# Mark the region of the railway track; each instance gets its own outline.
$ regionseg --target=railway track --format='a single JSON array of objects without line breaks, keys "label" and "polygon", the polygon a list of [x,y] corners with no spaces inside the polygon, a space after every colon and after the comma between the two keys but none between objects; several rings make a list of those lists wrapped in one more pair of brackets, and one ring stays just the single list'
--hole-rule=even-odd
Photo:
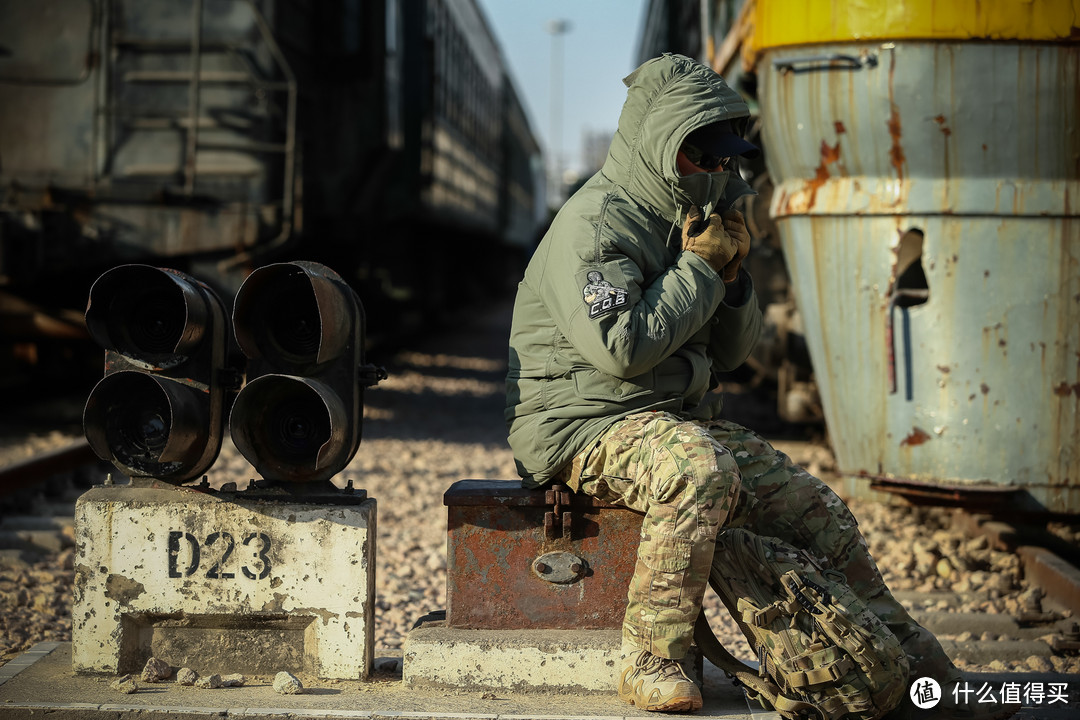
[{"label": "railway track", "polygon": [[[44,439],[36,436],[23,447],[8,437],[6,454],[0,455],[0,547],[12,549],[10,533],[28,533],[47,532],[59,524],[70,524],[76,498],[93,484],[102,482],[109,468],[96,457],[84,438],[58,434]],[[55,543],[47,543],[41,547],[52,549]]]},{"label": "railway track", "polygon": [[[1080,609],[1080,572],[1074,564],[1078,547],[1063,538],[1075,536],[1075,525],[1014,525],[957,509],[931,508],[868,511],[867,502],[853,505],[889,585],[918,621],[937,635],[948,653],[960,666],[1007,670],[1080,672],[1077,658]],[[860,513],[874,512],[876,529],[868,532]],[[890,525],[896,529],[893,538],[882,539]]]},{"label": "railway track", "polygon": [[100,465],[83,440],[64,435],[26,437],[22,445],[9,435],[5,439],[0,463],[0,663],[5,663],[40,641],[70,641],[72,589],[74,576],[74,509],[76,500],[100,470]]},{"label": "railway track", "polygon": [[[922,625],[934,633],[959,667],[964,671],[1080,673],[1080,572],[1076,565],[1079,548],[1075,541],[1077,526],[1062,525],[1020,526],[953,508],[892,506],[861,500],[848,500],[877,563],[894,595]],[[706,610],[717,633],[733,653],[749,661],[754,659],[733,622],[728,619],[717,598],[706,598]],[[813,466],[821,450],[800,442],[780,447],[800,464]],[[812,470],[828,481],[831,473],[819,467]]]}]

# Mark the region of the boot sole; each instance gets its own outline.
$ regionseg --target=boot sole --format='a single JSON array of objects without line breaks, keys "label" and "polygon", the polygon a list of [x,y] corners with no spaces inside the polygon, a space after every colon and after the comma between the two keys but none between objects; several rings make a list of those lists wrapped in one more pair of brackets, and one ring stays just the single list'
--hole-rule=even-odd
[{"label": "boot sole", "polygon": [[620,698],[631,705],[642,708],[642,710],[659,712],[694,711],[701,709],[703,705],[703,701],[692,697],[681,697],[673,698],[659,703],[639,705],[632,695],[624,695],[620,693]]}]

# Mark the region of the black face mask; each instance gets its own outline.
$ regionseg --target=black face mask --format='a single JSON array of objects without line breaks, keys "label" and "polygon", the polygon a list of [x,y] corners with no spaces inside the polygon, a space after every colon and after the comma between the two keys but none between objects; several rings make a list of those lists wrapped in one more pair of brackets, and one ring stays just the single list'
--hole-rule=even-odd
[{"label": "black face mask", "polygon": [[718,172],[704,172],[683,176],[678,179],[676,186],[683,196],[690,204],[701,208],[704,217],[708,218],[714,211],[717,204],[723,196],[731,174],[728,170]]}]

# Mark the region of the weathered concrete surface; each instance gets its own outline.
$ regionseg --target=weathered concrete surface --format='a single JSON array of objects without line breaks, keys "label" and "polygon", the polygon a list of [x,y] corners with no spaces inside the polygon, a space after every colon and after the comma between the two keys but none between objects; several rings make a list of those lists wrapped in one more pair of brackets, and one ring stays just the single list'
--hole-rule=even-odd
[{"label": "weathered concrete surface", "polygon": [[73,616],[73,668],[77,673],[137,673],[152,654],[176,667],[197,667],[201,673],[301,671],[322,678],[359,679],[369,675],[373,656],[374,563],[376,539],[376,502],[371,498],[355,504],[314,504],[275,499],[244,499],[232,494],[211,494],[183,488],[145,488],[121,486],[92,488],[78,502],[75,515],[76,556]]},{"label": "weathered concrete surface", "polygon": [[[610,693],[616,685],[620,647],[621,629],[587,630],[504,630],[451,628],[438,621],[423,624],[409,633],[403,649],[403,681],[407,686],[419,688],[464,688],[534,692]],[[690,678],[701,679],[701,659],[694,648],[683,664]]]},{"label": "weathered concrete surface", "polygon": [[[181,686],[174,682],[145,684],[133,695],[123,695],[109,689],[112,677],[73,674],[69,643],[51,643],[52,649],[37,650],[37,661],[12,668],[22,670],[5,682],[4,672],[11,664],[0,667],[0,716],[6,720],[31,720],[46,715],[52,720],[153,720],[160,718],[184,720],[206,720],[225,717],[252,720],[289,718],[339,718],[413,720],[523,720],[527,718],[611,720],[657,716],[619,701],[614,691],[587,694],[493,691],[478,689],[429,689],[408,687],[402,682],[398,664],[389,655],[377,658],[369,680],[320,680],[300,673],[306,692],[298,695],[280,695],[272,689],[273,674],[249,677],[244,687],[208,689]],[[715,668],[706,662],[704,708],[692,717],[698,719],[752,720],[744,696]]]},{"label": "weathered concrete surface", "polygon": [[[329,718],[435,720],[617,720],[658,716],[620,702],[614,693],[517,693],[500,691],[430,689],[407,687],[396,670],[397,663],[389,656],[377,658],[370,680],[320,680],[301,675],[306,687],[304,695],[278,695],[271,687],[273,675],[250,677],[244,687],[211,690],[180,686],[174,682],[148,684],[132,695],[123,695],[109,689],[112,677],[77,675],[71,671],[70,643],[42,643],[0,668],[0,716],[5,720],[33,720],[46,716],[52,720],[207,720],[224,717],[251,720]],[[1021,716],[1028,720],[1075,720],[1080,703],[1080,675],[1048,672],[964,674],[972,689],[986,684],[999,689],[1004,682],[1024,684],[1067,684],[1069,697],[1066,702],[1025,703]],[[780,720],[776,713],[750,708],[740,690],[709,662],[704,662],[704,708],[690,717],[700,720]]]}]

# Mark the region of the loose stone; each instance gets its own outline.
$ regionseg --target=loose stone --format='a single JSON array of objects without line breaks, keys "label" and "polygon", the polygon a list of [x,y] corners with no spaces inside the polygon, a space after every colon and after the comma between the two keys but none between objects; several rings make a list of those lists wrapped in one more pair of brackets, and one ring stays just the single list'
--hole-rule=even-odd
[{"label": "loose stone", "polygon": [[199,678],[198,674],[194,670],[185,667],[177,671],[176,681],[179,685],[188,686],[193,686]]},{"label": "loose stone", "polygon": [[218,674],[212,674],[208,676],[198,678],[194,683],[195,687],[206,689],[216,689],[222,687],[222,677]]},{"label": "loose stone", "polygon": [[168,679],[172,674],[172,669],[168,663],[155,657],[149,658],[142,671],[141,678],[144,682],[153,683]]},{"label": "loose stone", "polygon": [[292,674],[285,671],[280,671],[275,677],[273,683],[273,689],[280,694],[301,694],[303,691],[303,686],[300,680]]}]

